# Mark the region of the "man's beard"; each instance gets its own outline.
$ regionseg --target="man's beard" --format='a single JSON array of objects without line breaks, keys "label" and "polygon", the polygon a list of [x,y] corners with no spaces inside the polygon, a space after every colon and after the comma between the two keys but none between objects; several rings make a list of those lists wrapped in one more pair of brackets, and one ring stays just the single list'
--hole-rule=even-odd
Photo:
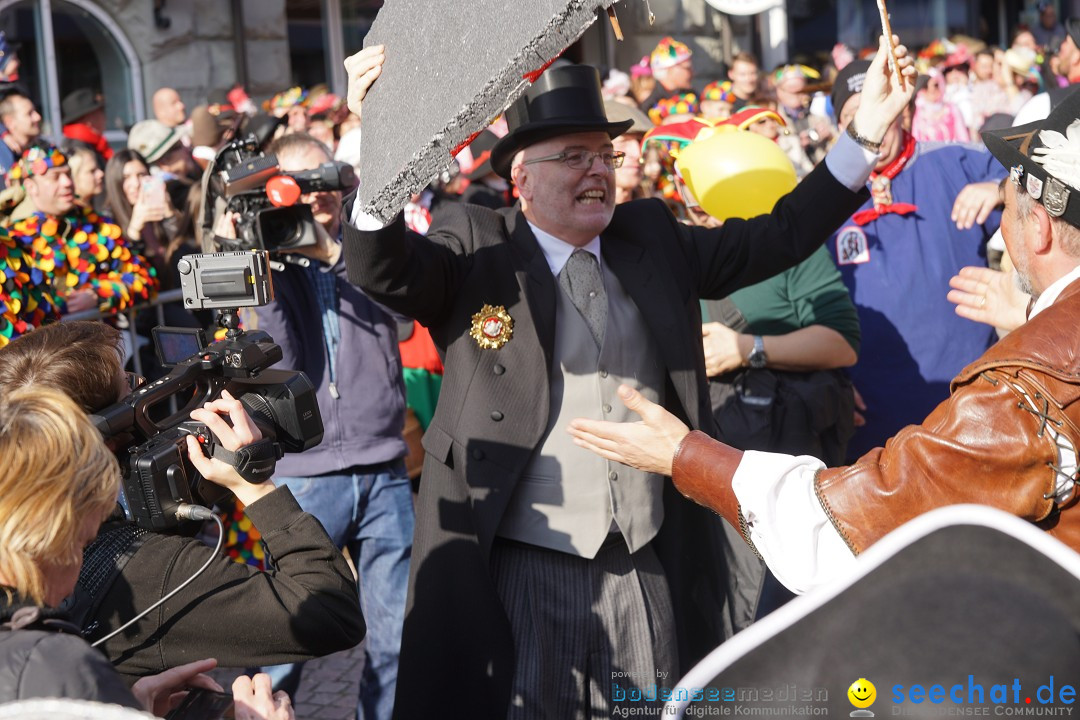
[{"label": "man's beard", "polygon": [[[1014,283],[1018,289],[1036,300],[1041,293],[1036,291],[1033,285],[1030,274],[1031,255],[1021,241],[1012,250],[1010,256],[1014,269]],[[1022,223],[1015,219],[1012,229],[1016,237],[1022,238]]]},{"label": "man's beard", "polygon": [[1033,300],[1037,301],[1040,293],[1036,292],[1029,277],[1018,269],[1017,267],[1014,274],[1014,282],[1016,287],[1022,292],[1032,297]]}]

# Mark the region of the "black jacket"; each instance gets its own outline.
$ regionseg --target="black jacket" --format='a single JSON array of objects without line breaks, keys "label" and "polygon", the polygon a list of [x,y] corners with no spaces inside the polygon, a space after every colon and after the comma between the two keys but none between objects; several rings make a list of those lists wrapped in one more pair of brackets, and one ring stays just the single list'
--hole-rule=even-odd
[{"label": "black jacket", "polygon": [[38,608],[20,603],[8,604],[5,597],[0,595],[0,686],[0,703],[36,698],[51,697],[90,700],[142,709],[124,682],[101,653],[91,648],[79,635],[77,627],[66,620],[66,616],[58,611]]},{"label": "black jacket", "polygon": [[[550,410],[549,372],[554,344],[557,283],[520,209],[496,211],[463,204],[438,215],[427,238],[406,232],[401,215],[388,227],[365,233],[345,222],[343,252],[351,279],[379,303],[425,325],[444,354],[445,373],[437,409],[422,441],[426,454],[420,492],[395,707],[396,718],[506,718],[514,666],[513,639],[488,568],[489,551],[502,515],[525,466],[545,432]],[[603,259],[640,310],[652,342],[659,348],[666,370],[665,406],[693,427],[714,432],[701,337],[700,297],[720,297],[784,270],[809,256],[867,197],[841,186],[823,163],[763,218],[727,221],[718,231],[682,226],[658,199],[620,204],[600,238]],[[738,585],[732,567],[742,559],[721,553],[749,553],[744,542],[723,549],[717,538],[726,532],[718,517],[678,496],[669,483],[665,489],[665,521],[654,545],[669,579],[683,671],[753,615],[757,588]],[[497,350],[481,348],[469,333],[484,304],[503,307],[513,320],[512,338]],[[749,611],[732,611],[741,602]],[[350,220],[351,202],[343,213]]]},{"label": "black jacket", "polygon": [[[124,676],[143,676],[206,657],[216,658],[222,667],[243,667],[300,661],[354,647],[364,638],[365,625],[359,605],[356,583],[347,562],[315,518],[301,510],[288,488],[281,488],[245,508],[247,515],[262,534],[266,547],[278,565],[274,572],[262,572],[220,554],[194,582],[138,623],[102,645],[106,655]],[[133,532],[130,522],[106,524],[88,551],[75,596],[80,610],[75,614],[90,642],[106,635],[186,580],[206,561],[213,549],[194,539],[175,535]],[[118,575],[94,591],[102,570],[92,553],[125,554],[116,535],[133,539],[134,551]]]}]

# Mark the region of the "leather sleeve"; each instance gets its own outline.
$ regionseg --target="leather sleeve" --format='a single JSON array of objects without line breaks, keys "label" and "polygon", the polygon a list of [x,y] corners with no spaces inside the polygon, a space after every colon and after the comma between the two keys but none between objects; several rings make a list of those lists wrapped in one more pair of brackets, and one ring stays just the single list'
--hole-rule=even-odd
[{"label": "leather sleeve", "polygon": [[[814,488],[829,518],[854,553],[858,553],[900,525],[929,510],[948,505],[966,503],[990,505],[1033,522],[1043,521],[1054,508],[1054,502],[1044,496],[1053,495],[1057,450],[1044,424],[1061,420],[1061,413],[1023,373],[998,370],[979,373],[954,389],[952,396],[936,408],[921,425],[906,427],[881,448],[873,450],[850,467],[821,470],[816,479]],[[1046,408],[1046,420],[1016,388],[1019,383],[1038,408]]]},{"label": "leather sleeve", "polygon": [[672,464],[672,480],[677,490],[685,497],[721,515],[748,540],[738,501],[732,489],[731,481],[744,453],[711,438],[701,431],[693,431],[686,436],[678,447]]}]

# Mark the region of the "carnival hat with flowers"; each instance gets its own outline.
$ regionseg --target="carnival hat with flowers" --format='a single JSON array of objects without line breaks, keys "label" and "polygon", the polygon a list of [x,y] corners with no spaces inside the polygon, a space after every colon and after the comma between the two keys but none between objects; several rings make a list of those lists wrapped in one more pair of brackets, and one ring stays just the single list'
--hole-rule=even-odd
[{"label": "carnival hat with flowers", "polygon": [[691,49],[685,44],[668,36],[662,38],[650,56],[650,64],[653,71],[669,68],[690,59],[692,55]]},{"label": "carnival hat with flowers", "polygon": [[719,101],[734,104],[736,97],[732,89],[732,83],[729,79],[724,81],[714,81],[705,86],[702,91],[701,96],[701,101]]},{"label": "carnival hat with flowers", "polygon": [[1075,227],[1080,227],[1080,93],[1074,92],[1065,97],[1046,119],[1019,126],[983,132],[982,137],[988,149],[1001,164],[1010,169],[1010,179],[1017,187],[1042,204],[1051,217],[1062,219]]},{"label": "carnival hat with flowers", "polygon": [[655,124],[659,125],[667,118],[674,115],[694,115],[698,113],[699,105],[696,94],[691,92],[684,92],[659,100],[648,112],[649,117]]},{"label": "carnival hat with flowers", "polygon": [[288,109],[296,105],[305,103],[309,93],[304,89],[300,87],[292,87],[275,95],[268,101],[264,105],[264,109],[271,111],[275,109]]},{"label": "carnival hat with flowers", "polygon": [[68,161],[66,155],[53,145],[45,143],[39,143],[32,146],[25,151],[19,161],[13,165],[9,172],[9,177],[12,182],[20,182],[30,177],[43,175],[53,168],[66,165]]},{"label": "carnival hat with flowers", "polygon": [[813,80],[819,80],[821,76],[819,72],[812,68],[801,64],[789,64],[779,67],[774,73],[773,78],[776,85],[792,80],[798,79]]}]

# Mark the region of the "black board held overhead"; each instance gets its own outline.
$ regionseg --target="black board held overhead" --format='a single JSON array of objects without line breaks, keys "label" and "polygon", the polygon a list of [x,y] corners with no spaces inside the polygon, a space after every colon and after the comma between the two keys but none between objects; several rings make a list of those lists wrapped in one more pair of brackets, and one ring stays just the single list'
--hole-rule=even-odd
[{"label": "black board held overhead", "polygon": [[365,46],[386,45],[384,70],[364,101],[359,200],[366,212],[388,223],[415,193],[449,165],[454,154],[518,98],[539,73],[619,0],[386,0],[365,39]]}]

